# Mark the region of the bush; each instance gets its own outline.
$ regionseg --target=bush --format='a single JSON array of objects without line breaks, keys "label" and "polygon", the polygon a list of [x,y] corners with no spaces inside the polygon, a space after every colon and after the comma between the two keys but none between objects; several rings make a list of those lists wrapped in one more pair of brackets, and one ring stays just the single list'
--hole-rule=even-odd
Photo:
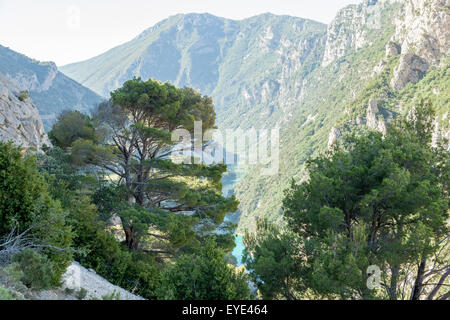
[{"label": "bush", "polygon": [[47,256],[42,255],[31,249],[27,249],[13,256],[13,260],[16,264],[16,268],[24,273],[21,280],[27,287],[37,290],[45,290],[50,288],[52,281],[52,277],[54,266],[52,262],[48,260]]},{"label": "bush", "polygon": [[21,102],[23,102],[28,99],[30,98],[28,90],[24,90],[20,92],[18,98]]},{"label": "bush", "polygon": [[184,255],[178,258],[174,266],[164,272],[162,278],[162,284],[160,288],[160,298],[170,300],[244,300],[249,298],[250,294],[247,277],[243,272],[238,272],[233,268],[228,266],[224,258],[224,252],[218,247],[213,240],[208,240],[194,255]]},{"label": "bush", "polygon": [[120,292],[117,292],[116,291],[112,292],[112,293],[108,295],[104,295],[102,298],[102,300],[120,300]]},{"label": "bush", "polygon": [[0,300],[24,300],[29,294],[29,290],[20,280],[24,274],[21,271],[17,270],[17,267],[14,263],[4,268],[0,268]]},{"label": "bush", "polygon": [[[20,234],[29,228],[33,228],[27,235],[32,242],[46,246],[44,253],[51,259],[55,266],[52,276],[52,284],[57,284],[72,258],[70,249],[72,234],[70,228],[66,223],[65,214],[59,202],[53,200],[48,191],[48,185],[38,171],[35,156],[23,156],[20,147],[13,146],[11,142],[7,143],[0,142],[0,237],[7,236],[15,227]],[[49,247],[55,247],[63,250],[54,250]]]},{"label": "bush", "polygon": [[76,294],[77,299],[80,300],[84,300],[86,297],[88,292],[85,288],[81,288]]},{"label": "bush", "polygon": [[15,300],[13,296],[8,289],[4,288],[5,287],[0,286],[0,300]]}]

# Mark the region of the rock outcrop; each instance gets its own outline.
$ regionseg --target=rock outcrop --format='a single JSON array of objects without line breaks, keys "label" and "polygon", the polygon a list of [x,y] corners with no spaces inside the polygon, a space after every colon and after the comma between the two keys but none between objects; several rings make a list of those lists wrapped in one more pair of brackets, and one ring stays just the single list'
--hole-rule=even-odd
[{"label": "rock outcrop", "polygon": [[370,128],[377,131],[381,132],[385,136],[387,132],[386,124],[383,116],[381,115],[380,114],[380,110],[378,106],[378,102],[374,99],[370,99],[369,104],[367,109],[366,120],[366,125]]},{"label": "rock outcrop", "polygon": [[335,146],[342,135],[341,131],[338,129],[334,127],[331,130],[329,137],[328,143],[328,147],[329,149],[334,147]]},{"label": "rock outcrop", "polygon": [[143,298],[133,294],[119,287],[112,284],[102,277],[96,274],[93,270],[87,269],[82,266],[77,262],[73,262],[68,268],[66,272],[63,276],[63,288],[68,288],[74,290],[86,289],[88,299],[101,299],[107,296],[113,297],[119,300],[146,300]]},{"label": "rock outcrop", "polygon": [[322,63],[322,66],[326,66],[353,50],[357,50],[365,46],[368,42],[367,36],[370,30],[376,30],[381,29],[380,19],[380,8],[391,1],[366,0],[362,3],[357,5],[350,5],[339,11],[336,17],[331,23],[328,28],[327,40]]},{"label": "rock outcrop", "polygon": [[[433,64],[439,64],[444,58],[450,54],[450,0],[409,0],[404,2],[402,14],[395,22],[396,29],[395,33],[392,37],[391,41],[399,46],[402,56],[399,66],[395,69],[393,78],[391,84],[392,88],[398,90],[404,88],[408,82],[417,83],[427,71],[429,66]],[[387,48],[387,54],[392,52],[391,48]]]},{"label": "rock outcrop", "polygon": [[28,73],[26,69],[22,72],[7,74],[8,78],[15,83],[21,88],[27,89],[28,91],[43,92],[49,90],[52,85],[54,80],[58,74],[58,70],[56,64],[52,62],[47,62],[45,63],[39,63],[43,70],[42,79],[39,79],[37,73]]},{"label": "rock outcrop", "polygon": [[21,90],[27,90],[41,116],[45,129],[49,130],[57,116],[61,111],[75,109],[84,112],[88,112],[103,100],[100,96],[59,72],[55,63],[51,62],[39,62],[0,45],[0,72]]},{"label": "rock outcrop", "polygon": [[38,151],[42,149],[43,145],[51,146],[51,144],[46,134],[40,117],[37,109],[29,97],[26,91],[23,91],[0,73],[0,141],[12,141],[16,144],[28,149],[33,148]]},{"label": "rock outcrop", "polygon": [[390,84],[392,88],[396,90],[400,90],[404,88],[408,83],[417,83],[426,73],[429,67],[429,63],[424,59],[414,54],[407,53],[409,54],[402,55],[400,59],[400,63],[394,71],[394,75],[392,79]]}]

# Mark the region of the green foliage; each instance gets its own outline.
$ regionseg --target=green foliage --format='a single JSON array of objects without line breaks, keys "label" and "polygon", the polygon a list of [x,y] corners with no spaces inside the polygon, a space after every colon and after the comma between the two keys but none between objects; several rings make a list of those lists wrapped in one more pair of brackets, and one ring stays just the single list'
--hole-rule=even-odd
[{"label": "green foliage", "polygon": [[292,300],[297,298],[296,293],[304,289],[299,278],[303,267],[301,262],[297,257],[299,241],[296,239],[295,234],[289,233],[281,233],[278,228],[264,220],[259,220],[256,230],[256,234],[247,234],[244,241],[246,248],[244,256],[244,261],[248,270],[252,270],[250,274],[253,282],[257,284],[263,299],[271,300],[280,298]]},{"label": "green foliage", "polygon": [[[439,249],[437,243],[447,235],[449,231],[447,227],[449,203],[447,186],[449,154],[444,148],[431,148],[431,138],[433,111],[429,104],[416,109],[410,121],[401,119],[391,126],[385,139],[380,133],[369,132],[360,136],[351,135],[346,137],[339,148],[315,159],[308,161],[308,180],[300,184],[292,183],[283,203],[283,210],[286,221],[286,234],[295,241],[299,241],[287,255],[290,265],[297,263],[301,267],[291,268],[299,273],[293,275],[293,281],[304,285],[298,289],[301,295],[303,288],[309,288],[319,297],[350,299],[390,298],[394,300],[409,293],[401,284],[409,267],[433,257]],[[267,277],[271,270],[282,278],[283,274],[274,261],[282,261],[282,257],[277,257],[282,244],[290,249],[288,240],[283,241],[278,231],[261,229],[262,234],[249,240],[250,263],[255,279],[261,279],[262,293],[273,292],[273,288],[280,288],[275,278]],[[371,265],[378,265],[382,271],[383,290],[373,292],[365,285],[368,277],[366,270]],[[291,270],[288,266],[285,271]]]},{"label": "green foliage", "polygon": [[65,215],[59,203],[53,200],[48,191],[48,186],[37,170],[35,156],[23,156],[19,147],[13,147],[11,143],[0,143],[0,236],[4,236],[16,227],[18,232],[29,230],[30,235],[33,239],[35,245],[43,247],[43,253],[49,257],[55,265],[51,280],[56,284],[68,265],[71,258],[70,248],[72,235],[65,221]]},{"label": "green foliage", "polygon": [[66,149],[72,146],[75,141],[79,139],[83,139],[95,141],[101,137],[96,136],[96,133],[89,117],[86,115],[78,111],[63,111],[58,117],[56,122],[49,133],[49,137],[53,145],[57,146],[63,149]]},{"label": "green foliage", "polygon": [[445,130],[449,130],[449,123],[444,116],[448,111],[450,107],[450,85],[448,80],[450,76],[450,58],[447,58],[441,67],[431,67],[431,69],[425,77],[416,84],[409,84],[402,90],[398,93],[398,97],[395,102],[403,107],[405,111],[411,110],[414,106],[419,105],[424,101],[427,101],[433,105],[436,110],[437,121],[441,129]]},{"label": "green foliage", "polygon": [[120,300],[120,293],[114,291],[114,292],[108,295],[103,296],[102,299],[103,300]]},{"label": "green foliage", "polygon": [[15,223],[19,223],[20,229],[22,232],[31,224],[34,213],[42,201],[41,194],[44,190],[43,180],[38,176],[35,163],[35,159],[31,157],[24,158],[19,148],[12,145],[12,143],[6,143],[0,142],[0,235],[4,235],[12,229]]},{"label": "green foliage", "polygon": [[228,265],[224,259],[224,252],[217,248],[214,241],[207,241],[206,244],[193,255],[184,255],[178,258],[174,266],[166,271],[162,277],[161,299],[188,300],[239,300],[248,299],[250,292],[248,288],[247,277],[242,273],[236,271]]},{"label": "green foliage", "polygon": [[1,286],[0,287],[0,300],[17,300],[11,292],[7,289]]},{"label": "green foliage", "polygon": [[85,288],[81,288],[79,289],[81,290],[77,291],[76,296],[78,300],[84,300],[86,297],[88,292],[87,291]]},{"label": "green foliage", "polygon": [[28,287],[37,290],[45,290],[50,289],[52,282],[52,275],[54,271],[54,264],[45,256],[31,249],[27,249],[13,256],[12,260],[14,264],[14,267],[22,273],[21,281]]},{"label": "green foliage", "polygon": [[[146,82],[136,79],[126,83],[124,87],[113,93],[110,101],[99,106],[93,118],[76,113],[61,116],[54,126],[54,136],[64,136],[58,141],[67,141],[39,156],[40,170],[48,182],[53,196],[61,202],[73,231],[74,257],[84,266],[92,269],[116,285],[149,299],[157,298],[161,293],[161,271],[168,268],[169,262],[178,261],[180,254],[193,252],[208,239],[211,228],[198,228],[200,218],[215,226],[221,224],[226,213],[237,208],[236,198],[223,198],[221,179],[227,167],[223,165],[195,165],[175,164],[164,155],[172,146],[170,131],[181,126],[193,130],[193,120],[202,120],[207,129],[214,125],[215,115],[211,100],[190,89],[178,89],[170,85],[151,80]],[[122,245],[108,230],[106,222],[113,216],[119,219],[126,239]],[[68,138],[57,132],[58,128],[71,125],[85,126],[89,134],[82,137],[81,128]],[[229,239],[232,234],[222,234],[217,241],[219,246],[231,250],[235,244]],[[195,215],[183,215],[181,211],[194,211]],[[223,251],[218,251],[222,260],[226,265]],[[169,254],[164,259],[160,254]],[[157,242],[157,250],[152,246]]]},{"label": "green foliage", "polygon": [[14,263],[6,267],[0,267],[0,300],[23,300],[29,296],[29,289],[20,281],[23,276],[23,272],[20,271]]},{"label": "green foliage", "polygon": [[28,90],[24,90],[19,93],[18,99],[22,102],[23,102],[29,99],[30,98]]},{"label": "green foliage", "polygon": [[[193,132],[194,121],[202,120],[204,131],[214,127],[215,115],[212,99],[188,88],[179,89],[170,84],[152,80],[133,79],[125,83],[122,87],[111,93],[111,100],[100,105],[92,118],[75,113],[62,115],[54,125],[53,136],[67,142],[60,145],[70,151],[70,161],[74,166],[84,168],[92,165],[113,175],[119,180],[118,187],[103,186],[94,192],[94,200],[100,207],[102,218],[106,220],[114,214],[118,214],[122,218],[127,247],[136,251],[151,224],[167,233],[174,247],[178,248],[189,243],[194,237],[194,232],[187,230],[193,226],[195,219],[175,217],[181,211],[195,211],[195,218],[212,220],[214,224],[220,225],[226,213],[237,210],[237,202],[235,198],[223,198],[221,192],[221,178],[227,167],[221,164],[207,166],[203,164],[190,165],[173,163],[168,157],[174,144],[171,140],[172,130],[183,128]],[[57,132],[57,128],[80,127],[68,138]],[[124,208],[119,202],[137,203],[137,207],[129,206]],[[89,134],[84,137],[79,132],[84,127],[89,128]],[[161,218],[155,219],[159,215],[171,221],[162,223]],[[103,196],[113,202],[107,203]],[[175,203],[174,207],[167,204]]]}]

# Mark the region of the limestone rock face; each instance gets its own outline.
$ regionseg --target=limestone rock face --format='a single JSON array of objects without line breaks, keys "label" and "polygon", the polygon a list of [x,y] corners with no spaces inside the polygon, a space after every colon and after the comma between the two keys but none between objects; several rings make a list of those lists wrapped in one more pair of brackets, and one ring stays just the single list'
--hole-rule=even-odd
[{"label": "limestone rock face", "polygon": [[[357,50],[370,44],[368,34],[372,31],[380,28],[380,13],[383,6],[399,2],[402,6],[394,22],[395,31],[390,41],[386,46],[386,58],[401,54],[401,63],[396,69],[391,85],[396,90],[403,89],[408,82],[415,83],[419,81],[430,65],[439,64],[444,58],[450,54],[450,0],[410,0],[406,1],[400,0],[367,0],[360,4],[348,6],[340,11],[328,28],[327,40],[323,57],[322,66],[326,66],[353,50]],[[375,74],[380,70],[374,70]]]},{"label": "limestone rock face", "polygon": [[339,12],[336,17],[331,23],[328,28],[327,40],[323,59],[322,66],[326,66],[346,54],[352,50],[357,50],[365,46],[368,42],[367,35],[370,30],[374,30],[381,29],[380,20],[380,8],[391,1],[385,0],[366,0],[358,5],[351,5],[346,7]]},{"label": "limestone rock face", "polygon": [[100,96],[59,72],[55,63],[51,62],[40,62],[0,45],[0,72],[21,90],[27,90],[43,121],[45,129],[49,130],[59,113],[64,110],[78,110],[87,113],[99,103],[103,100]]},{"label": "limestone rock face", "polygon": [[399,45],[394,42],[390,41],[386,46],[386,57],[389,57],[397,55],[401,53],[401,49]]},{"label": "limestone rock face", "polygon": [[410,0],[404,2],[403,16],[399,17],[396,23],[396,31],[392,40],[401,44],[401,52],[406,53],[413,52],[420,57],[430,63],[435,63],[450,53],[450,0]]},{"label": "limestone rock face", "polygon": [[369,100],[369,105],[367,110],[366,121],[366,125],[370,128],[376,130],[380,132],[384,135],[386,135],[387,131],[386,124],[384,118],[380,119],[379,120],[380,110],[378,106],[378,102],[374,99]]},{"label": "limestone rock face", "polygon": [[406,54],[401,56],[399,65],[394,71],[394,75],[392,79],[390,84],[393,89],[398,90],[402,89],[409,83],[416,83],[424,76],[427,71],[429,67],[429,63],[424,59],[414,54]]},{"label": "limestone rock face", "polygon": [[51,144],[46,134],[40,117],[38,111],[31,100],[13,83],[0,73],[0,141],[7,141],[11,140],[16,144],[28,149],[33,148],[40,152],[44,144],[50,146]]},{"label": "limestone rock face", "polygon": [[339,139],[342,135],[341,131],[338,129],[334,127],[331,130],[329,137],[328,146],[328,148],[333,148],[331,147],[335,146]]},{"label": "limestone rock face", "polygon": [[16,83],[20,88],[25,88],[30,91],[41,92],[48,91],[53,84],[53,82],[57,75],[58,71],[56,64],[52,62],[46,63],[41,63],[42,68],[44,71],[42,76],[42,80],[39,80],[36,73],[31,74],[27,74],[27,72],[19,72],[15,74],[6,74],[11,81]]},{"label": "limestone rock face", "polygon": [[[408,82],[414,83],[418,82],[431,64],[439,64],[444,58],[450,54],[450,0],[410,0],[404,2],[404,6],[402,14],[395,22],[396,30],[391,40],[394,43],[400,43],[402,56],[400,64],[396,69],[391,84],[392,88],[398,90],[404,88]],[[393,52],[390,46],[385,53],[388,55]]]}]

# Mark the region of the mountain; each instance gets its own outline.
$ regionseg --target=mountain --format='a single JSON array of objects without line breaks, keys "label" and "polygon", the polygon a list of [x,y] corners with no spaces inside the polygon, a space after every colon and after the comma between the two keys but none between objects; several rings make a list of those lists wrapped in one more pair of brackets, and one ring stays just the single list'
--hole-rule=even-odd
[{"label": "mountain", "polygon": [[48,130],[58,114],[63,110],[68,109],[74,109],[87,112],[97,104],[102,101],[101,97],[87,88],[59,72],[55,64],[51,62],[40,62],[29,58],[0,45],[0,72],[22,90],[28,90],[30,95],[38,110],[43,120],[44,126]]},{"label": "mountain", "polygon": [[366,0],[361,3],[343,8],[329,25],[294,17],[266,14],[239,21],[229,20],[206,14],[177,15],[161,22],[131,41],[90,60],[62,67],[64,73],[104,96],[132,77],[153,78],[199,89],[203,93],[212,96],[216,106],[219,128],[269,128],[277,127],[281,129],[279,175],[260,176],[260,167],[251,168],[245,177],[238,182],[235,189],[240,205],[239,233],[254,226],[256,217],[266,217],[276,221],[280,216],[283,192],[293,180],[297,182],[305,180],[304,165],[306,160],[325,151],[339,139],[345,132],[370,128],[384,132],[390,120],[398,114],[405,114],[423,98],[431,100],[437,109],[435,141],[449,135],[449,43],[449,6],[446,0]]},{"label": "mountain", "polygon": [[435,0],[415,1],[368,1],[342,9],[328,27],[325,49],[321,66],[313,71],[305,80],[302,97],[298,101],[296,111],[282,133],[280,145],[280,174],[275,176],[265,177],[258,175],[259,168],[255,168],[235,187],[241,210],[239,233],[252,228],[256,218],[261,217],[277,220],[281,215],[281,204],[284,196],[283,191],[288,188],[293,179],[296,184],[307,178],[304,169],[305,161],[324,152],[346,132],[363,130],[370,128],[384,132],[394,116],[406,114],[423,99],[430,100],[437,110],[434,139],[450,138],[450,121],[448,114],[450,107],[450,79],[449,58],[450,30],[448,1]]},{"label": "mountain", "polygon": [[133,40],[92,59],[82,62],[62,67],[61,71],[84,85],[105,96],[128,80],[136,76],[144,79],[153,78],[164,81],[168,81],[180,87],[187,86],[199,89],[203,93],[213,97],[217,111],[219,125],[224,128],[237,127],[266,126],[269,117],[272,124],[282,120],[289,111],[288,105],[295,101],[299,95],[302,79],[316,67],[325,44],[323,40],[326,32],[326,25],[316,22],[294,17],[265,14],[240,21],[229,20],[206,14],[180,14],[163,21],[144,32]]},{"label": "mountain", "polygon": [[2,74],[0,72],[0,141],[12,141],[16,144],[26,148],[33,148],[38,151],[45,145],[50,146],[51,144],[46,134],[40,117],[37,109],[29,97],[26,92],[22,91],[13,83]]}]

